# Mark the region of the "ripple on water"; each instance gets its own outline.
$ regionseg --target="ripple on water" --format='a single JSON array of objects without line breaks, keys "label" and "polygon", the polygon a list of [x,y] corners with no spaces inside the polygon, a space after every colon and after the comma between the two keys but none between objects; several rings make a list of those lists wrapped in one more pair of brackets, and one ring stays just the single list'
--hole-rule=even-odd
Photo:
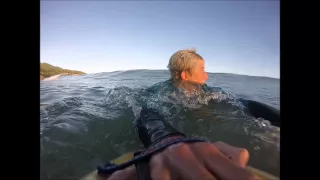
[{"label": "ripple on water", "polygon": [[180,92],[171,92],[165,83],[160,84],[156,92],[149,92],[146,87],[167,78],[163,75],[153,76],[151,80],[146,79],[148,72],[144,71],[142,76],[137,72],[128,72],[131,76],[118,78],[118,76],[126,76],[126,72],[119,72],[111,74],[102,73],[52,82],[41,83],[41,103],[47,103],[48,105],[40,107],[41,160],[42,166],[40,177],[51,177],[52,179],[63,178],[70,176],[79,177],[93,170],[95,165],[103,163],[118,156],[122,153],[142,148],[132,127],[134,120],[138,117],[142,106],[146,106],[156,109],[171,124],[179,130],[191,136],[198,137],[213,141],[222,141],[235,146],[247,148],[251,156],[249,164],[274,174],[278,174],[278,161],[280,134],[280,128],[272,127],[267,121],[247,116],[243,110],[243,105],[237,100],[238,95],[251,99],[259,100],[263,102],[268,100],[268,104],[277,104],[277,94],[272,95],[273,91],[261,88],[263,82],[255,89],[256,83],[248,84],[252,88],[248,90],[245,86],[239,86],[251,78],[238,79],[234,76],[210,75],[213,80],[208,82],[226,90],[235,91],[235,93],[217,91],[186,96]]}]

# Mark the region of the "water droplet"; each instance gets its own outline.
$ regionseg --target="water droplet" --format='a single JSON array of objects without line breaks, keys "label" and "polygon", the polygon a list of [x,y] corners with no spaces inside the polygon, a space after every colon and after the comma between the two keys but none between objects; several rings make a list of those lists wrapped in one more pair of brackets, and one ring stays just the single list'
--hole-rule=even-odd
[{"label": "water droplet", "polygon": [[259,146],[255,146],[254,149],[256,151],[260,150],[260,147]]}]

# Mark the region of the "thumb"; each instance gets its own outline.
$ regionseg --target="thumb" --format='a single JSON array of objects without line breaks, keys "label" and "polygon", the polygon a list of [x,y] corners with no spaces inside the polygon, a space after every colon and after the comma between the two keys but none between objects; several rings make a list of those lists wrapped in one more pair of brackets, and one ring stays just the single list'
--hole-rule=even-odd
[{"label": "thumb", "polygon": [[106,179],[109,180],[120,180],[118,179],[125,180],[138,180],[137,177],[136,169],[134,165],[131,166],[126,168],[122,170],[119,170],[115,172],[108,178]]}]

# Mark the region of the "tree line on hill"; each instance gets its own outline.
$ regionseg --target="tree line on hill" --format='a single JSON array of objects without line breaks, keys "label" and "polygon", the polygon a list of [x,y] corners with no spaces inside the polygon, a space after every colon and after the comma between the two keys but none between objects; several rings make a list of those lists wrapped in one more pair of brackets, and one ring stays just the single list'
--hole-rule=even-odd
[{"label": "tree line on hill", "polygon": [[80,71],[74,70],[64,69],[60,67],[51,65],[47,63],[40,63],[40,80],[45,79],[43,78],[48,78],[48,77],[60,74],[72,75],[76,75],[87,74],[85,73]]}]

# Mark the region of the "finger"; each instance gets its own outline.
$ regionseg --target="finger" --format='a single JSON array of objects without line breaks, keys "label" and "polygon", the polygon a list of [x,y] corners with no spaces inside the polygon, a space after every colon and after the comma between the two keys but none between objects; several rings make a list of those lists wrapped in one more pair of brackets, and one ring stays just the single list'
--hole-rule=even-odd
[{"label": "finger", "polygon": [[227,144],[223,142],[217,142],[213,143],[215,147],[217,147],[221,153],[228,157],[229,159],[233,161],[237,164],[242,167],[246,167],[249,159],[249,153],[246,149],[242,148],[234,147]]},{"label": "finger", "polygon": [[168,167],[172,170],[172,174],[176,174],[178,175],[180,179],[189,180],[200,180],[198,179],[207,180],[215,180],[214,176],[208,171],[206,169],[204,165],[198,162],[193,153],[189,147],[189,145],[186,145],[182,143],[181,143],[174,145],[170,146],[165,150],[164,154],[168,162]]},{"label": "finger", "polygon": [[108,178],[106,179],[109,180],[137,180],[137,177],[135,165],[134,167],[133,165],[129,167],[122,170],[119,170],[115,172]]},{"label": "finger", "polygon": [[201,154],[201,158],[209,172],[210,172],[215,175],[220,179],[226,180],[243,179],[259,179],[246,169],[237,165],[235,162],[229,160],[226,156],[221,153],[217,147],[210,143],[196,143],[192,145],[192,149],[198,154]]},{"label": "finger", "polygon": [[149,164],[150,174],[152,180],[168,180],[172,179],[169,169],[165,161],[166,161],[165,156],[163,156],[160,152],[159,154],[155,154],[151,159]]}]

